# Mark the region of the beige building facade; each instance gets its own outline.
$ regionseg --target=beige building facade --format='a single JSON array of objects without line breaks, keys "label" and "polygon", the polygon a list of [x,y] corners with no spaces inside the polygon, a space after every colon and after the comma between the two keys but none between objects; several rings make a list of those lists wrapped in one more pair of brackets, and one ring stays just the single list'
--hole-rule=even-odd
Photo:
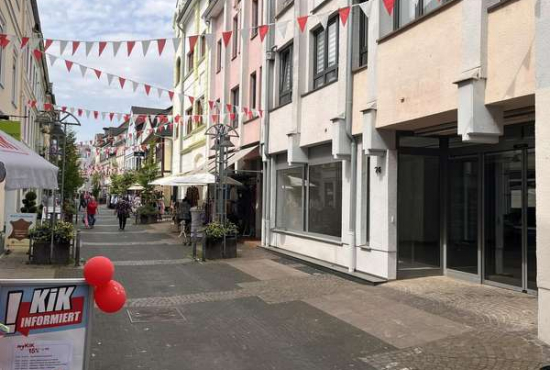
[{"label": "beige building facade", "polygon": [[[550,176],[547,171],[549,130],[545,128],[550,100],[550,3],[540,0],[396,0],[390,15],[382,0],[363,2],[313,1],[275,1],[265,11],[266,23],[291,22],[285,35],[275,31],[267,43],[267,64],[264,69],[264,99],[267,112],[262,129],[262,152],[264,159],[265,198],[263,224],[263,246],[376,282],[419,276],[442,275],[539,295],[539,337],[550,343],[550,275],[546,267],[550,262],[547,202]],[[346,27],[338,16],[338,8],[354,5]],[[310,15],[303,33],[296,24],[297,16]]]}]

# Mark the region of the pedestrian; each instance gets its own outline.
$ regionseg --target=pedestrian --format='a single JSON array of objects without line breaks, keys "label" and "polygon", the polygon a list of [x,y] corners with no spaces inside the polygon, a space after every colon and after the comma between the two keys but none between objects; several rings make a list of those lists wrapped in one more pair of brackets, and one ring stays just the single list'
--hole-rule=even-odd
[{"label": "pedestrian", "polygon": [[186,196],[182,201],[179,208],[179,219],[183,221],[184,223],[183,227],[186,233],[190,232],[191,220],[191,208],[192,206],[190,201]]},{"label": "pedestrian", "polygon": [[120,198],[115,207],[115,213],[117,216],[119,220],[119,230],[123,231],[125,230],[126,222],[127,218],[130,216],[131,210],[131,206],[127,197],[123,197],[125,198]]},{"label": "pedestrian", "polygon": [[98,204],[95,199],[95,197],[91,196],[90,201],[87,206],[86,211],[87,211],[89,227],[93,229],[96,221],[96,214],[98,214]]}]

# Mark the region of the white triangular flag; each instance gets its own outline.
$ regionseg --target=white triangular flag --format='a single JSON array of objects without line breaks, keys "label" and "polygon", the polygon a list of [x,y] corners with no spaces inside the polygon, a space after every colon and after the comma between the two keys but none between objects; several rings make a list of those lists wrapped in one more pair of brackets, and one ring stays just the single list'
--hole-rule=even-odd
[{"label": "white triangular flag", "polygon": [[136,92],[137,88],[138,88],[139,84],[138,82],[132,81],[133,88],[133,92]]},{"label": "white triangular flag", "polygon": [[86,116],[89,120],[90,113],[90,110],[85,110]]},{"label": "white triangular flag", "polygon": [[214,35],[212,34],[205,34],[204,37],[205,42],[207,46],[211,51],[214,46]]},{"label": "white triangular flag", "polygon": [[142,44],[143,55],[146,56],[150,45],[151,40],[144,40],[141,42]]},{"label": "white triangular flag", "polygon": [[68,41],[62,40],[59,41],[60,49],[60,55],[63,55],[64,52],[68,43]]},{"label": "white triangular flag", "polygon": [[119,121],[121,120],[122,116],[122,114],[120,113],[116,113],[115,117],[116,115],[116,120]]},{"label": "white triangular flag", "polygon": [[318,15],[318,19],[320,22],[323,28],[324,29],[326,30],[327,28],[329,16],[328,12],[327,14],[322,14]]},{"label": "white triangular flag", "polygon": [[75,110],[75,108],[74,107],[70,107],[69,110],[71,114],[74,114]]},{"label": "white triangular flag", "polygon": [[113,43],[112,41],[113,51],[113,55],[116,57],[117,54],[121,45],[121,42],[119,41],[114,41]]},{"label": "white triangular flag", "polygon": [[289,22],[287,21],[282,21],[284,22],[280,22],[276,23],[276,27],[281,37],[284,38],[286,37],[286,34]]},{"label": "white triangular flag", "polygon": [[101,112],[102,121],[103,120],[105,120],[106,116],[106,112]]},{"label": "white triangular flag", "polygon": [[87,69],[87,67],[82,65],[79,65],[82,76],[83,77],[85,76]]},{"label": "white triangular flag", "polygon": [[[360,4],[359,5],[361,9],[364,13],[367,18],[370,17],[370,16],[372,1],[368,1]],[[418,4],[418,0],[416,0],[417,2]]]},{"label": "white triangular flag", "polygon": [[174,38],[172,39],[174,51],[177,54],[178,51],[181,43],[181,39],[179,38]]},{"label": "white triangular flag", "polygon": [[158,97],[161,98],[162,96],[163,90],[159,88],[157,88]]},{"label": "white triangular flag", "polygon": [[49,54],[48,53],[49,62],[50,60],[50,65],[53,66],[57,60],[58,58],[56,56]]},{"label": "white triangular flag", "polygon": [[244,28],[240,30],[241,32],[241,36],[243,40],[247,40],[245,39],[250,36],[250,28]]},{"label": "white triangular flag", "polygon": [[108,85],[110,86],[114,77],[114,75],[107,73]]},{"label": "white triangular flag", "polygon": [[85,49],[86,57],[88,56],[94,44],[94,42],[85,42]]}]

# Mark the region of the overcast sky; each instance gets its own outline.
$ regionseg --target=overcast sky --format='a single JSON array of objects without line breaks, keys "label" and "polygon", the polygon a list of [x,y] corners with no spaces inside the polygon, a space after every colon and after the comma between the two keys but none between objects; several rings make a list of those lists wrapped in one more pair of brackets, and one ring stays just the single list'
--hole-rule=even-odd
[{"label": "overcast sky", "polygon": [[[41,22],[45,38],[88,41],[169,38],[173,37],[172,20],[177,0],[38,0]],[[58,105],[78,107],[86,109],[102,111],[129,112],[132,105],[159,108],[167,108],[172,104],[166,94],[159,100],[155,90],[148,97],[140,86],[134,94],[130,83],[125,85],[125,89],[121,90],[118,81],[114,80],[110,88],[104,75],[99,82],[93,72],[89,71],[84,79],[76,65],[68,72],[63,61],[58,60],[53,67],[49,67]],[[172,89],[172,68],[174,53],[171,41],[167,41],[162,57],[158,56],[156,41],[150,45],[147,57],[143,57],[141,44],[136,44],[131,56],[127,58],[126,45],[122,45],[116,57],[113,57],[112,46],[108,46],[99,58],[97,43],[87,58],[85,54],[85,49],[82,44],[75,55],[71,55],[71,45],[68,45],[62,57],[111,73],[156,86]],[[82,127],[77,130],[79,141],[91,140],[94,134],[111,125],[109,121],[94,120],[91,115],[91,119],[81,118]],[[60,49],[57,42],[48,49],[48,53],[59,55]]]}]

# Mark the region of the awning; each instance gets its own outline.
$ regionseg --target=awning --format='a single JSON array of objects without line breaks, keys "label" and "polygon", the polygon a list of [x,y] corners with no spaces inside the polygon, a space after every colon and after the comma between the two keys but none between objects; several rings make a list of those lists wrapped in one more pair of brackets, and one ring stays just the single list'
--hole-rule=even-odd
[{"label": "awning", "polygon": [[240,160],[244,158],[258,148],[258,145],[247,148],[243,149],[242,149],[238,151],[229,158],[227,166],[228,167],[236,163]]},{"label": "awning", "polygon": [[[150,183],[152,185],[175,186],[196,186],[212,184],[216,183],[215,175],[208,173],[197,173],[199,174],[182,175],[178,175],[166,177],[167,178],[158,179]],[[242,186],[242,183],[238,182],[238,181],[226,176],[224,179],[224,184],[229,185]]]},{"label": "awning", "polygon": [[23,143],[13,138],[4,132],[0,130],[0,162],[3,162],[6,170],[5,189],[12,190],[33,188],[44,189],[58,189],[58,184],[57,176],[58,174],[58,168],[33,151]]},{"label": "awning", "polygon": [[144,190],[144,187],[138,184],[136,184],[132,185],[132,186],[127,189],[129,190]]}]

